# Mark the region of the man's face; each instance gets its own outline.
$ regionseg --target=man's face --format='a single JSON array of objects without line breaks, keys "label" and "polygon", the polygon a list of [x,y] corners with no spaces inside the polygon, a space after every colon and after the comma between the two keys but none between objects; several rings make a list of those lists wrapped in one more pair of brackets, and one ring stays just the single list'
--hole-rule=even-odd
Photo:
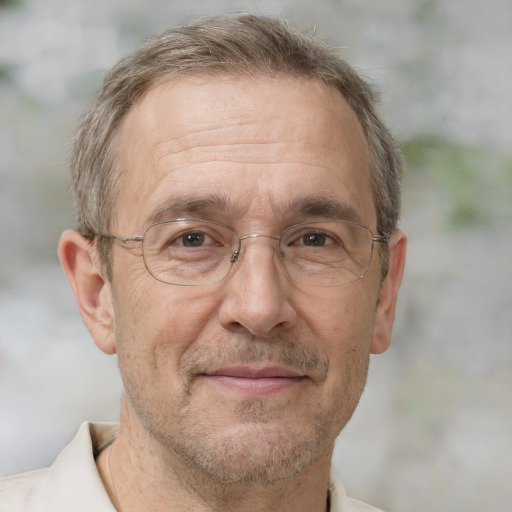
[{"label": "man's face", "polygon": [[[209,286],[173,286],[155,280],[145,268],[138,246],[128,250],[114,244],[111,289],[116,345],[133,428],[147,433],[171,454],[196,465],[214,477],[232,480],[265,480],[291,475],[316,461],[330,458],[335,437],[350,418],[363,390],[371,348],[380,277],[379,259],[375,254],[368,275],[349,286],[315,287],[291,281],[279,262],[275,242],[269,238],[250,238],[242,242],[242,253],[225,280]],[[156,87],[131,109],[121,125],[117,146],[122,175],[110,231],[122,237],[142,234],[153,221],[187,217],[225,223],[240,235],[253,234],[277,235],[286,227],[294,223],[332,219],[332,204],[340,203],[339,221],[348,210],[363,224],[376,233],[376,216],[370,185],[368,149],[358,120],[339,93],[316,81],[260,78],[253,80],[224,79],[172,81]]]}]

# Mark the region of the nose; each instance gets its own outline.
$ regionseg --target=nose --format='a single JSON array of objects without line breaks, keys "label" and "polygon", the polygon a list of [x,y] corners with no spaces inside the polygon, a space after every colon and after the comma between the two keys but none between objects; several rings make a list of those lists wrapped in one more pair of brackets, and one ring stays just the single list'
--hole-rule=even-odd
[{"label": "nose", "polygon": [[245,331],[257,336],[265,336],[278,329],[290,329],[296,322],[296,312],[290,300],[291,288],[289,281],[283,273],[277,258],[276,246],[278,237],[261,235],[249,235],[240,238],[244,241],[244,246],[240,254],[236,256],[235,266],[225,282],[224,295],[219,314],[221,324],[228,330],[241,332]]}]

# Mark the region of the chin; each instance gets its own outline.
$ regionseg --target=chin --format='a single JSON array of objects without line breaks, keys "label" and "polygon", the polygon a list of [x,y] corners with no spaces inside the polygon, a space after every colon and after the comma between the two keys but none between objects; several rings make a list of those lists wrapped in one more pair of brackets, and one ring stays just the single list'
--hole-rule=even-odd
[{"label": "chin", "polygon": [[204,429],[197,436],[189,434],[195,429],[189,424],[186,429],[187,435],[173,441],[173,448],[185,461],[210,478],[219,481],[235,483],[268,483],[292,477],[302,472],[312,465],[325,447],[327,439],[329,447],[332,443],[323,428],[310,427],[308,431],[301,430],[297,425],[293,427],[271,423],[246,423],[224,429],[220,432],[205,434]]}]

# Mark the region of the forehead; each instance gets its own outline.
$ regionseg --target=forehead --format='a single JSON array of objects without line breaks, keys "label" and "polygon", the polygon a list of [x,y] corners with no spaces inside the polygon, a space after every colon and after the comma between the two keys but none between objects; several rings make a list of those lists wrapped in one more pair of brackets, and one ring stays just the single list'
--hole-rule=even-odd
[{"label": "forehead", "polygon": [[172,205],[206,204],[229,205],[238,217],[257,212],[258,216],[284,214],[285,204],[308,203],[308,196],[347,204],[359,212],[362,221],[371,222],[374,215],[370,186],[370,166],[366,140],[356,116],[339,92],[316,80],[288,78],[256,78],[252,80],[225,77],[211,80],[200,79],[174,80],[159,85],[150,91],[128,112],[119,130],[117,141],[117,156],[121,171],[120,187],[114,210],[114,222],[137,230],[169,205],[169,214],[179,216],[187,211],[172,211]]}]

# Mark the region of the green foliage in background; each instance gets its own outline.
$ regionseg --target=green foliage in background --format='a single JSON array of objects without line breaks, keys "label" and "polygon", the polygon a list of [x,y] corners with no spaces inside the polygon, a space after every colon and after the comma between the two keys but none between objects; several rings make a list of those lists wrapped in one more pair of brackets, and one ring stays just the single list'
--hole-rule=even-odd
[{"label": "green foliage in background", "polygon": [[6,64],[4,63],[0,63],[0,85],[6,84],[11,85],[14,81],[15,74],[16,70],[14,66],[12,65]]},{"label": "green foliage in background", "polygon": [[496,225],[510,220],[512,216],[512,156],[491,148],[468,146],[433,136],[425,136],[412,139],[402,144],[407,167],[407,173],[404,183],[406,192],[419,187],[432,187],[436,190],[439,201],[445,203],[448,209],[447,223],[449,227],[456,228]]},{"label": "green foliage in background", "polygon": [[6,8],[7,9],[14,9],[19,7],[23,4],[22,0],[0,0],[0,9]]}]

